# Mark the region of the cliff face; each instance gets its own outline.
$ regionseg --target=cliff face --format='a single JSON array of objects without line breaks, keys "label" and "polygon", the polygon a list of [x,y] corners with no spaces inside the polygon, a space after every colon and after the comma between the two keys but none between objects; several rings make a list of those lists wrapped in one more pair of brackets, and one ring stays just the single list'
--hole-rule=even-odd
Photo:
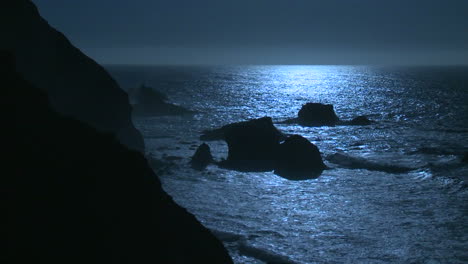
[{"label": "cliff face", "polygon": [[2,148],[6,158],[2,166],[1,195],[7,198],[2,207],[7,213],[7,224],[1,227],[2,236],[7,239],[8,255],[1,255],[2,263],[231,263],[231,259],[220,242],[189,213],[174,203],[171,197],[164,192],[159,181],[140,152],[129,150],[116,140],[113,135],[99,132],[90,126],[78,120],[58,114],[49,104],[46,94],[33,86],[16,73],[12,56],[0,52],[0,79],[2,86],[2,105],[6,108],[3,131],[7,142]]},{"label": "cliff face", "polygon": [[140,134],[134,127],[131,120],[131,107],[126,94],[103,68],[72,45],[63,34],[52,28],[40,15],[34,4],[29,0],[4,0],[0,5],[0,26],[1,32],[0,49],[12,52],[16,59],[17,70],[30,82],[35,86],[47,92],[52,107],[62,114],[76,118],[96,128],[100,131],[115,133],[120,141],[132,149],[143,150],[144,146],[143,140]]}]

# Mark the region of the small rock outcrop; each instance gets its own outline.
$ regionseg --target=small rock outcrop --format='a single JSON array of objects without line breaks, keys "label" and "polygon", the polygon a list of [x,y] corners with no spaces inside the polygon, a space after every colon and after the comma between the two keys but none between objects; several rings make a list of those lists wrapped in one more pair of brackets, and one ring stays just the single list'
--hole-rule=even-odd
[{"label": "small rock outcrop", "polygon": [[175,105],[167,102],[168,98],[165,94],[150,87],[144,85],[133,89],[129,92],[133,103],[134,109],[134,113],[138,115],[176,115],[189,114],[193,112],[180,106]]},{"label": "small rock outcrop", "polygon": [[225,140],[229,148],[227,160],[224,161],[220,164],[225,167],[234,168],[239,170],[258,171],[267,171],[272,169],[275,152],[283,136],[281,132],[274,126],[271,117],[262,117],[264,118],[255,119],[243,122],[235,123],[225,126],[221,129]]},{"label": "small rock outcrop", "polygon": [[307,126],[335,126],[339,119],[334,110],[334,106],[330,104],[312,103],[304,104],[298,113],[298,120],[299,124]]},{"label": "small rock outcrop", "polygon": [[462,158],[462,162],[467,163],[468,163],[468,152],[466,152]]},{"label": "small rock outcrop", "polygon": [[312,143],[304,137],[297,135],[292,135],[285,140],[282,144],[280,144],[277,150],[276,161],[274,167],[275,174],[290,179],[305,179],[318,177],[326,167],[322,159],[319,149]]},{"label": "small rock outcrop", "polygon": [[359,116],[351,120],[349,124],[351,125],[360,126],[369,125],[373,122],[370,120],[365,116]]},{"label": "small rock outcrop", "polygon": [[195,153],[192,157],[191,162],[190,161],[192,168],[193,168],[197,170],[202,170],[208,166],[208,165],[214,161],[211,152],[210,148],[206,143],[202,143],[197,149]]}]

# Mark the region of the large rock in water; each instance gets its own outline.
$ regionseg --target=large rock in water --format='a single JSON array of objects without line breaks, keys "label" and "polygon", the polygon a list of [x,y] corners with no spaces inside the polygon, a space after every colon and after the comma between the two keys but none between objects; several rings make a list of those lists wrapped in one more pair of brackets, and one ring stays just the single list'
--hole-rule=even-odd
[{"label": "large rock in water", "polygon": [[2,146],[3,156],[0,181],[2,195],[7,197],[2,202],[2,211],[7,212],[6,223],[1,225],[0,229],[8,251],[0,257],[3,263],[70,263],[74,264],[89,263],[233,263],[222,244],[188,212],[176,204],[163,190],[160,182],[141,153],[129,150],[108,134],[99,132],[85,123],[60,115],[48,104],[47,95],[42,91],[33,87],[14,71],[14,65],[0,58],[0,79],[2,83],[3,135],[7,139]]},{"label": "large rock in water", "polygon": [[312,126],[333,126],[340,120],[334,111],[333,105],[328,104],[312,103],[308,103],[303,105],[298,114],[298,120],[301,125]]},{"label": "large rock in water", "polygon": [[42,18],[34,4],[29,0],[5,0],[1,2],[0,15],[0,24],[1,34],[0,49],[9,51],[14,54],[16,59],[17,69],[25,78],[37,87],[47,92],[51,104],[53,108],[64,115],[76,118],[104,132],[110,132],[116,135],[120,141],[130,148],[143,151],[144,143],[140,134],[134,127],[131,120],[131,107],[126,94],[103,68],[72,45],[64,35],[53,28]]},{"label": "large rock in water", "polygon": [[277,130],[270,117],[262,117],[264,118],[255,119],[243,122],[235,123],[224,126],[222,129],[223,136],[229,148],[227,160],[220,164],[223,166],[240,170],[253,171],[267,171],[273,169],[273,163],[276,149],[279,145],[280,141],[283,136],[282,133]]},{"label": "large rock in water", "polygon": [[277,158],[275,164],[275,173],[283,177],[290,179],[298,179],[317,178],[326,167],[322,159],[319,149],[312,143],[304,137],[297,135],[292,135],[285,140],[278,148],[277,153]]},{"label": "large rock in water", "polygon": [[240,127],[246,124],[259,127],[263,127],[263,129],[269,133],[273,134],[281,140],[285,139],[285,135],[276,128],[273,123],[271,117],[261,117],[263,118],[254,119],[247,121],[229,124],[216,129],[208,130],[203,131],[201,137],[200,135],[200,140],[210,141],[215,140],[225,140],[225,136],[227,131],[229,131],[233,128]]},{"label": "large rock in water", "polygon": [[212,140],[223,139],[228,143],[228,159],[220,162],[220,166],[230,169],[245,171],[269,171],[274,170],[276,174],[288,179],[297,180],[315,178],[319,176],[326,167],[322,160],[321,155],[317,147],[306,139],[298,135],[294,135],[286,138],[284,142],[279,144],[286,137],[273,125],[271,117],[264,117],[262,118],[226,125],[219,129],[209,131],[205,131],[204,138]]}]

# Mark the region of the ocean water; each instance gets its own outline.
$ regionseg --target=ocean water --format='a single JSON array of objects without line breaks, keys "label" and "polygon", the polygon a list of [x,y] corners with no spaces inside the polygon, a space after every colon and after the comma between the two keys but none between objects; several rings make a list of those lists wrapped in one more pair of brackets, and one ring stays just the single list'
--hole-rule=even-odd
[{"label": "ocean water", "polygon": [[[130,89],[143,83],[166,93],[172,102],[197,111],[193,116],[158,116],[134,117],[134,122],[144,136],[149,158],[156,160],[164,160],[170,164],[165,172],[160,175],[165,190],[223,241],[236,263],[468,263],[468,165],[461,162],[461,158],[468,149],[468,67],[405,67],[325,66],[167,66],[106,66],[123,88]],[[324,171],[319,178],[302,181],[289,181],[270,172],[250,173],[225,170],[212,166],[201,172],[192,170],[188,163],[200,141],[200,132],[205,129],[216,128],[229,123],[270,115],[276,123],[295,116],[303,103],[316,102],[333,104],[340,119],[348,120],[359,115],[366,115],[377,122],[368,126],[305,127],[289,124],[275,124],[284,133],[302,135],[318,146],[326,163],[331,169]],[[365,159],[360,169],[350,169],[326,159],[334,153]],[[227,147],[223,141],[208,142],[216,159],[227,157]],[[381,165],[385,170],[370,170],[365,166],[370,162]],[[408,172],[398,173],[400,168],[410,168]]]}]

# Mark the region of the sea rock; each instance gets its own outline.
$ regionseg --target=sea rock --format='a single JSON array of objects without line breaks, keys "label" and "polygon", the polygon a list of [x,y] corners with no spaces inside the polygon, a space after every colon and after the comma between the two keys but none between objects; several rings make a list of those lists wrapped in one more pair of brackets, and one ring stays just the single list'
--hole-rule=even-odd
[{"label": "sea rock", "polygon": [[365,116],[359,116],[351,120],[349,124],[352,125],[362,126],[365,125],[370,125],[372,122]]},{"label": "sea rock", "polygon": [[304,104],[298,113],[298,120],[301,125],[312,126],[334,126],[339,120],[339,119],[334,111],[333,105],[329,104],[313,103]]},{"label": "sea rock", "polygon": [[141,152],[129,150],[108,133],[99,132],[93,127],[75,119],[58,114],[48,102],[47,96],[42,89],[35,88],[16,73],[10,59],[0,53],[0,80],[2,84],[3,127],[2,132],[7,141],[2,146],[2,151],[7,154],[2,161],[0,185],[5,199],[1,206],[9,215],[0,229],[9,253],[2,256],[3,263],[152,263],[233,263],[225,248],[194,216],[176,204],[170,196],[165,193],[158,178],[152,171]]},{"label": "sea rock", "polygon": [[234,168],[239,170],[256,171],[272,170],[275,152],[283,136],[281,132],[274,126],[270,117],[262,117],[264,118],[255,119],[243,122],[235,123],[225,126],[221,129],[224,135],[224,139],[229,147],[227,160],[224,161],[220,164],[225,167]]},{"label": "sea rock", "polygon": [[466,152],[463,157],[462,160],[462,162],[467,163],[468,163],[468,152]]},{"label": "sea rock", "polygon": [[276,174],[289,179],[305,179],[318,177],[326,167],[322,159],[319,149],[312,143],[304,137],[297,135],[292,135],[285,140],[277,149],[277,153],[274,172]]},{"label": "sea rock", "polygon": [[80,120],[92,126],[100,131],[115,134],[120,142],[133,149],[143,152],[144,148],[143,138],[133,125],[131,118],[132,109],[129,103],[127,94],[123,91],[112,77],[102,67],[71,44],[65,36],[50,26],[40,15],[35,5],[29,0],[4,0],[1,5],[0,12],[0,29],[2,33],[2,39],[0,43],[0,49],[8,51],[14,55],[17,69],[26,79],[38,88],[47,92],[51,106],[60,113]]},{"label": "sea rock", "polygon": [[165,94],[150,87],[143,85],[130,91],[131,100],[134,104],[134,113],[138,115],[176,115],[189,114],[193,112],[180,106],[175,105],[167,102],[168,98]]},{"label": "sea rock", "polygon": [[206,168],[209,164],[213,162],[213,159],[210,148],[206,143],[202,143],[197,149],[195,153],[192,157],[191,162],[192,168],[199,170]]},{"label": "sea rock", "polygon": [[273,123],[271,117],[261,117],[263,118],[254,119],[247,121],[239,122],[226,125],[220,128],[209,130],[204,130],[200,136],[200,140],[208,141],[221,140],[225,140],[225,136],[227,131],[229,131],[233,128],[244,127],[256,127],[261,128],[268,133],[277,137],[281,140],[285,139],[285,135],[276,128]]},{"label": "sea rock", "polygon": [[287,137],[274,126],[271,117],[265,117],[226,125],[221,128],[205,132],[204,137],[212,140],[223,139],[228,143],[228,158],[218,163],[223,168],[245,171],[270,171],[274,170],[276,174],[288,179],[297,180],[314,178],[319,176],[326,167],[323,162],[319,151],[317,147],[306,139],[298,135]]}]

